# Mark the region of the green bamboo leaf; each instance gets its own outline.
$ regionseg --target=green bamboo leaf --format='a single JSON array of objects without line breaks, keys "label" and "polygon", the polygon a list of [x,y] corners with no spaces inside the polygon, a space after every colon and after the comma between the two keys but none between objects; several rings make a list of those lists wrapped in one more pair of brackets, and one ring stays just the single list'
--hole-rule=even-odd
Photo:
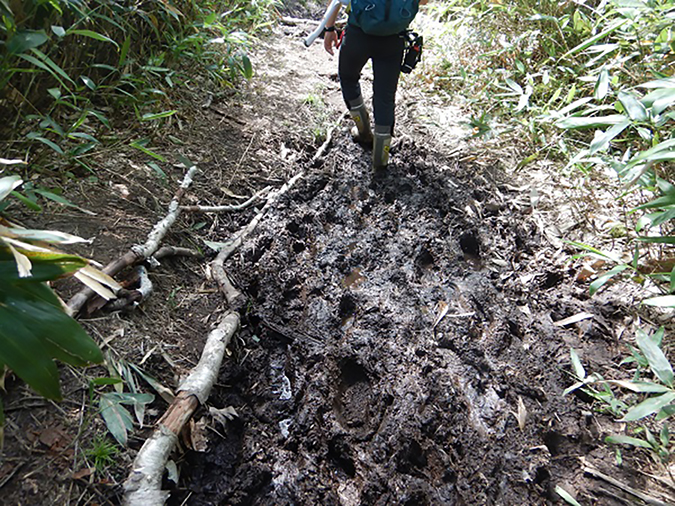
[{"label": "green bamboo leaf", "polygon": [[108,128],[112,128],[109,121],[105,115],[99,111],[93,110],[87,110],[86,113],[95,117],[105,126]]},{"label": "green bamboo leaf", "polygon": [[93,91],[95,91],[97,87],[95,83],[91,78],[87,77],[88,76],[81,75],[80,78],[84,83],[87,87]]},{"label": "green bamboo leaf", "polygon": [[584,380],[586,376],[586,373],[584,368],[575,349],[571,348],[570,353],[571,361],[576,378],[580,380]]},{"label": "green bamboo leaf", "polygon": [[638,329],[636,336],[636,342],[641,351],[649,363],[651,369],[658,378],[665,384],[672,387],[674,377],[672,368],[667,358],[657,344],[642,330]]},{"label": "green bamboo leaf", "polygon": [[609,73],[607,69],[603,67],[600,72],[594,88],[594,96],[595,100],[603,100],[607,95],[609,91]]},{"label": "green bamboo leaf", "polygon": [[650,243],[663,244],[675,244],[675,236],[658,236],[654,237],[638,237],[637,239],[642,242]]},{"label": "green bamboo leaf", "polygon": [[65,275],[75,272],[88,264],[83,258],[77,256],[58,253],[54,253],[50,254],[46,253],[22,252],[28,256],[32,264],[31,276],[26,278],[19,278],[14,259],[7,249],[0,248],[0,279],[8,283],[19,281],[32,282],[38,282],[54,280]]},{"label": "green bamboo leaf", "polygon": [[17,31],[7,42],[5,46],[8,53],[16,55],[19,55],[31,49],[38,47],[48,41],[49,39],[44,30],[37,31],[23,29]]},{"label": "green bamboo leaf", "polygon": [[582,506],[573,498],[574,497],[559,485],[556,485],[555,490],[556,493],[564,500],[569,504],[573,506]]},{"label": "green bamboo leaf", "polygon": [[54,25],[52,25],[51,28],[52,32],[60,38],[64,37],[66,34],[66,32],[64,28],[60,26]]},{"label": "green bamboo leaf", "polygon": [[130,146],[162,162],[166,162],[166,159],[161,155],[152,151],[144,146],[145,143],[147,143],[147,140],[138,140],[140,141],[135,141],[130,144]]},{"label": "green bamboo leaf", "polygon": [[646,107],[650,107],[655,114],[659,114],[675,103],[675,88],[663,88],[651,92],[641,99],[641,101]]},{"label": "green bamboo leaf", "polygon": [[605,151],[609,147],[612,140],[619,135],[632,123],[627,117],[625,120],[613,126],[604,132],[595,137],[589,148],[589,155],[592,155],[599,151]]},{"label": "green bamboo leaf", "polygon": [[100,41],[112,43],[114,45],[119,49],[118,44],[113,40],[106,36],[91,30],[81,29],[70,29],[67,31],[67,35],[78,35],[94,39]]},{"label": "green bamboo leaf", "polygon": [[26,54],[20,54],[19,57],[25,60],[39,68],[51,74],[64,88],[69,89],[65,82],[61,78],[58,74],[45,63],[34,57],[30,55]]},{"label": "green bamboo leaf", "polygon": [[34,132],[30,132],[25,136],[29,139],[38,141],[46,145],[58,153],[63,155],[64,153],[62,148],[52,141],[43,137],[38,133]]},{"label": "green bamboo leaf", "polygon": [[[0,287],[0,319],[3,323],[0,327],[0,361],[12,369],[14,373],[41,395],[51,399],[61,399],[58,371],[49,353],[34,331],[30,321],[30,313],[26,314],[15,308],[14,304],[22,299],[22,292],[15,286],[3,283]],[[48,302],[35,298],[32,302],[33,307],[41,307],[46,311],[59,312],[64,319],[69,317]]]},{"label": "green bamboo leaf", "polygon": [[608,380],[608,383],[615,384],[622,387],[630,390],[637,393],[665,393],[671,390],[668,387],[663,385],[650,382],[638,381],[614,380]]},{"label": "green bamboo leaf", "polygon": [[615,31],[629,21],[625,19],[613,23],[606,29],[576,46],[562,56],[561,59],[571,56],[584,50],[593,45],[597,42],[601,40],[608,35]]},{"label": "green bamboo leaf", "polygon": [[645,88],[675,88],[675,78],[669,78],[667,79],[660,79],[651,81],[644,83],[638,85],[638,87]]},{"label": "green bamboo leaf", "polygon": [[609,436],[605,438],[605,443],[621,444],[625,444],[637,447],[652,449],[652,446],[648,442],[638,438],[622,435],[617,435],[613,436]]},{"label": "green bamboo leaf", "polygon": [[147,113],[143,115],[140,119],[142,120],[140,121],[150,121],[163,118],[169,117],[173,115],[178,111],[176,110],[168,110],[170,111],[166,111],[158,113]]},{"label": "green bamboo leaf", "polygon": [[124,41],[121,49],[118,63],[118,67],[121,72],[127,61],[127,57],[130,47],[131,41],[131,37],[129,34]]},{"label": "green bamboo leaf", "polygon": [[74,82],[65,71],[50,58],[40,50],[33,48],[32,53],[36,55],[40,60],[44,62],[47,66],[64,79],[74,84]]},{"label": "green bamboo leaf", "polygon": [[243,74],[246,79],[249,80],[253,77],[253,67],[250,58],[245,54],[243,55],[242,56]]},{"label": "green bamboo leaf", "polygon": [[111,393],[103,393],[99,400],[99,405],[101,414],[110,432],[121,445],[126,446],[128,431],[133,430],[133,422],[132,417],[128,410],[123,406],[113,397]]},{"label": "green bamboo leaf", "polygon": [[[662,296],[650,298],[643,301],[643,303],[650,306],[663,307],[675,307],[675,295],[668,295],[666,296]],[[673,276],[671,272],[671,286],[672,282]]]},{"label": "green bamboo leaf", "polygon": [[622,264],[615,267],[603,274],[599,276],[596,280],[591,283],[589,288],[590,292],[590,295],[593,295],[612,278],[623,271],[629,266]]},{"label": "green bamboo leaf", "polygon": [[29,208],[35,211],[40,212],[42,211],[42,207],[32,200],[16,191],[12,191],[12,196],[19,200],[25,205]]},{"label": "green bamboo leaf", "polygon": [[618,93],[618,98],[632,121],[646,121],[648,118],[648,114],[645,106],[631,93],[623,90]]},{"label": "green bamboo leaf", "polygon": [[625,115],[612,115],[601,117],[580,117],[574,116],[560,119],[554,123],[555,126],[562,129],[570,129],[593,128],[604,127],[618,124],[624,122],[627,118]]},{"label": "green bamboo leaf", "polygon": [[11,300],[12,307],[11,311],[16,315],[12,324],[17,328],[24,326],[26,330],[36,336],[44,350],[52,357],[71,365],[82,366],[102,362],[103,358],[97,345],[74,319],[64,313],[58,300],[51,290],[44,283],[24,282],[14,284]]},{"label": "green bamboo leaf", "polygon": [[624,422],[637,421],[660,411],[661,409],[670,404],[675,400],[675,392],[671,392],[655,397],[650,397],[630,409],[619,422]]}]

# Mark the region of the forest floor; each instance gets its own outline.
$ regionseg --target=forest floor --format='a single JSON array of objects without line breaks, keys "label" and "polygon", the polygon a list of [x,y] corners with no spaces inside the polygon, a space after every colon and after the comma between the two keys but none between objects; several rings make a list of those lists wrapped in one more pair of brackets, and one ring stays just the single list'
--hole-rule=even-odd
[{"label": "forest floor", "polygon": [[[269,185],[277,188],[301,171],[303,176],[279,199],[224,267],[248,301],[242,325],[207,405],[197,411],[187,437],[173,457],[179,472],[178,483],[166,480],[171,505],[358,505],[565,504],[554,489],[561,486],[582,504],[632,505],[634,496],[587,472],[591,468],[673,505],[673,489],[647,475],[658,472],[642,454],[625,449],[621,467],[603,437],[622,431],[611,416],[597,412],[584,394],[562,394],[574,382],[569,349],[575,347],[588,371],[612,376],[638,321],[626,285],[615,284],[591,299],[582,263],[570,261],[576,250],[561,239],[581,240],[604,226],[612,181],[598,177],[592,199],[581,175],[563,174],[551,163],[539,162],[518,170],[519,146],[472,140],[461,104],[433,91],[423,72],[403,77],[397,102],[396,141],[388,170],[372,173],[369,152],[351,140],[337,79],[337,59],[325,54],[320,41],[306,49],[301,42],[309,27],[301,23],[276,27],[274,37],[259,41],[252,56],[256,75],[242,90],[225,94],[194,82],[171,125],[153,133],[153,148],[173,160],[185,155],[200,168],[183,204],[236,204]],[[147,411],[144,427],[133,430],[128,446],[100,459],[104,427],[87,380],[112,374],[102,366],[84,372],[63,368],[66,401],[58,405],[39,399],[12,377],[7,379],[5,447],[0,466],[0,504],[119,504],[130,461],[167,405],[158,396]],[[207,334],[228,307],[209,277],[209,259],[169,258],[150,272],[155,294],[134,311],[85,318],[82,323],[104,346],[112,364],[135,363],[170,389],[196,364]],[[97,178],[71,179],[65,195],[97,216],[58,207],[28,223],[95,239],[82,253],[105,264],[141,242],[164,213],[186,169],[174,164],[163,179],[145,165],[138,152],[117,146],[99,155]],[[254,218],[257,208],[216,214],[183,213],[164,243],[213,253],[203,241],[224,242]],[[210,416],[209,408],[233,407],[238,416],[227,422]],[[327,150],[312,164],[328,124],[335,126]],[[371,71],[366,69],[362,89],[370,97]],[[66,283],[60,287],[64,298],[78,288]],[[154,391],[139,378],[141,389]]]}]

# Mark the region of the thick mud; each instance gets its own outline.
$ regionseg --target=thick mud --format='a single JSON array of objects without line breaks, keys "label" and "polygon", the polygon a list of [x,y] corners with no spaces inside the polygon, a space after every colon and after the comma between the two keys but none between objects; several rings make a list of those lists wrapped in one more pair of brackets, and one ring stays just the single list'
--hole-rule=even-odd
[{"label": "thick mud", "polygon": [[342,131],[321,168],[312,169],[283,199],[228,268],[251,301],[240,344],[218,379],[223,386],[211,398],[216,407],[233,405],[239,414],[223,437],[212,437],[206,454],[188,453],[184,490],[175,492],[173,504],[236,504],[539,504],[553,498],[551,477],[575,458],[560,451],[567,434],[584,432],[570,417],[558,418],[569,409],[560,394],[570,381],[565,372],[568,350],[550,319],[573,314],[574,309],[555,291],[556,307],[538,307],[537,301],[561,283],[565,273],[538,271],[526,288],[518,277],[534,253],[547,246],[530,219],[531,207],[522,204],[497,174],[447,160],[412,141],[400,146],[388,171],[372,174],[367,154]]}]

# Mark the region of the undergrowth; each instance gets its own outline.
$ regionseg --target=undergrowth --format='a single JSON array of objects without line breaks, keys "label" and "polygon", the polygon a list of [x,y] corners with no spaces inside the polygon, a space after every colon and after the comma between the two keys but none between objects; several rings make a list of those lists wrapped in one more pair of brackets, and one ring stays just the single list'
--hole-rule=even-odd
[{"label": "undergrowth", "polygon": [[[252,78],[253,70],[247,51],[255,36],[268,27],[276,16],[275,0],[252,2],[241,0],[145,0],[140,2],[95,0],[34,0],[19,2],[0,1],[0,114],[8,120],[0,127],[0,135],[5,141],[0,165],[23,173],[48,172],[69,175],[75,174],[96,175],[96,167],[92,165],[92,155],[104,145],[122,141],[146,155],[153,170],[161,174],[159,163],[166,161],[149,147],[149,139],[116,139],[113,130],[114,125],[124,125],[126,130],[171,122],[177,113],[176,103],[182,91],[193,85],[198,75],[224,87],[234,87],[240,78]],[[37,210],[39,195],[27,193],[22,200]]]},{"label": "undergrowth", "polygon": [[[553,161],[565,172],[577,171],[591,196],[599,174],[612,174],[620,191],[615,196],[620,206],[626,208],[625,225],[614,227],[605,238],[598,234],[592,244],[568,242],[582,256],[591,256],[599,267],[589,274],[591,296],[616,280],[639,285],[642,295],[638,305],[656,306],[667,314],[675,307],[675,263],[672,248],[675,243],[675,134],[675,0],[600,0],[591,2],[455,0],[447,3],[429,3],[428,11],[433,19],[428,39],[435,55],[427,61],[426,79],[431,86],[463,99],[468,108],[473,137],[487,139],[495,145],[517,145],[523,154],[516,168],[526,171],[529,165],[541,160]],[[626,434],[608,437],[607,442],[644,448],[666,469],[673,449],[666,419],[675,412],[672,367],[661,347],[667,349],[668,331],[639,328],[625,362],[634,369],[624,371],[626,378],[607,381],[596,373],[587,375],[576,352],[571,356],[576,383],[569,391],[580,388],[607,412],[628,423]],[[620,245],[620,251],[609,251],[602,246],[609,242]],[[642,378],[650,372],[656,380]]]}]

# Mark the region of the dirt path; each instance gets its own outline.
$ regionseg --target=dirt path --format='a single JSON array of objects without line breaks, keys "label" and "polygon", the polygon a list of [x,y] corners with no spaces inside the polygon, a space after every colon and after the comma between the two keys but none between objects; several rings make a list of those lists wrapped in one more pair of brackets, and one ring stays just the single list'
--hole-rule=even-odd
[{"label": "dirt path", "polygon": [[[249,300],[244,326],[208,403],[215,408],[234,407],[239,416],[223,426],[200,409],[192,432],[205,438],[177,459],[181,473],[178,485],[165,483],[172,491],[170,504],[420,505],[537,504],[561,503],[553,488],[560,484],[585,504],[624,504],[625,495],[583,476],[580,457],[616,477],[612,450],[600,442],[610,423],[592,413],[587,399],[561,395],[571,383],[569,349],[575,346],[592,371],[619,360],[618,330],[627,327],[625,311],[608,297],[588,298],[586,285],[575,283],[560,232],[583,227],[583,219],[555,198],[561,181],[543,165],[524,173],[501,154],[468,148],[461,109],[427,90],[423,73],[404,78],[398,100],[397,144],[388,171],[373,175],[368,153],[349,139],[334,61],[316,44],[307,50],[302,46],[303,27],[282,26],[276,36],[257,45],[253,58],[257,74],[245,93],[231,96],[198,88],[185,98],[183,123],[174,125],[173,138],[154,139],[158,151],[188,155],[201,169],[186,203],[232,204],[232,194],[249,195],[269,184],[277,187],[302,169],[306,175],[282,198],[225,268]],[[0,463],[1,504],[116,503],[134,451],[117,454],[115,469],[92,475],[80,456],[88,426],[104,430],[81,377],[68,374],[65,391],[76,397],[59,410],[18,390],[7,401],[6,460]],[[138,364],[170,387],[195,363],[209,328],[224,309],[224,302],[205,279],[206,261],[170,259],[152,274],[156,294],[135,313],[86,320],[87,329],[106,343],[111,357]],[[50,216],[54,228],[98,239],[86,254],[106,263],[140,241],[163,212],[184,169],[174,166],[163,185],[128,152],[112,152],[98,163],[111,181],[81,183],[79,205],[99,211],[97,219],[58,212]],[[202,240],[225,241],[256,214],[254,210],[217,216],[185,215],[166,241],[179,246],[202,246]],[[310,162],[327,124],[338,125],[328,152],[314,167]],[[558,327],[553,323],[584,311],[595,316],[576,324]],[[151,424],[166,406],[158,399],[147,413]],[[137,450],[150,428],[132,434],[129,446]],[[623,478],[638,488],[646,486],[642,478],[627,470]],[[369,97],[368,72],[363,87]]]}]

